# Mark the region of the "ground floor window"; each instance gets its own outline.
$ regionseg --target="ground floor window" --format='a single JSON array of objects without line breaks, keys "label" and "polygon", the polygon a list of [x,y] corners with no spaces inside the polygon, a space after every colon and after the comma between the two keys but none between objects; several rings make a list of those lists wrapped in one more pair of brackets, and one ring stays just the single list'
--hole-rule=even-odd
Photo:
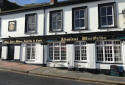
[{"label": "ground floor window", "polygon": [[78,41],[80,42],[75,42],[74,46],[75,48],[75,61],[86,61],[87,59],[87,49],[86,42],[82,41]]},{"label": "ground floor window", "polygon": [[55,42],[53,43],[49,43],[49,59],[55,61],[57,61],[60,60],[58,61],[62,60],[66,60],[66,44],[62,42]]},{"label": "ground floor window", "polygon": [[26,44],[26,60],[34,60],[35,58],[35,44]]},{"label": "ground floor window", "polygon": [[119,41],[115,41],[111,40],[113,41],[97,41],[96,43],[96,47],[97,61],[100,62],[115,63],[122,63],[121,50],[121,42]]}]

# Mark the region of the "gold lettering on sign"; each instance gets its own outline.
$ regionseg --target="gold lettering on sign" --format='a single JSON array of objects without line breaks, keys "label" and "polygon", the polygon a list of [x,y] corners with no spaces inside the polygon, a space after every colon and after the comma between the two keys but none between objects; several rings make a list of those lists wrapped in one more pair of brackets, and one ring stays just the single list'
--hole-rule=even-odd
[{"label": "gold lettering on sign", "polygon": [[12,44],[16,42],[14,40],[9,40],[11,41],[8,43]]},{"label": "gold lettering on sign", "polygon": [[36,39],[36,42],[43,42],[43,40]]},{"label": "gold lettering on sign", "polygon": [[70,37],[71,38],[61,38],[61,41],[78,41],[78,38],[74,38]]},{"label": "gold lettering on sign", "polygon": [[9,41],[4,41],[4,44],[9,44]]},{"label": "gold lettering on sign", "polygon": [[82,37],[82,40],[88,40],[88,38],[86,37]]},{"label": "gold lettering on sign", "polygon": [[24,40],[25,43],[32,43],[32,40]]},{"label": "gold lettering on sign", "polygon": [[18,40],[16,40],[16,43],[22,43],[24,41]]},{"label": "gold lettering on sign", "polygon": [[84,37],[83,35],[82,40],[106,40],[107,38],[108,37],[98,36],[88,37]]}]

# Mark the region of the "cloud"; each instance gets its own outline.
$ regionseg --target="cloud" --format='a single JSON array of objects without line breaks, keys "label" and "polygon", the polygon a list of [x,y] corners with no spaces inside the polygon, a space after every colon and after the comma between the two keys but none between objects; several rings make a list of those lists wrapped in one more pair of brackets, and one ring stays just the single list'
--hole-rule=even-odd
[{"label": "cloud", "polygon": [[14,2],[15,2],[21,5],[34,3],[38,3],[49,2],[49,0],[8,0]]},{"label": "cloud", "polygon": [[[10,0],[8,1],[16,2],[16,3],[21,5],[34,3],[38,3],[49,2],[51,0]],[[60,1],[66,1],[64,0],[57,0]]]}]

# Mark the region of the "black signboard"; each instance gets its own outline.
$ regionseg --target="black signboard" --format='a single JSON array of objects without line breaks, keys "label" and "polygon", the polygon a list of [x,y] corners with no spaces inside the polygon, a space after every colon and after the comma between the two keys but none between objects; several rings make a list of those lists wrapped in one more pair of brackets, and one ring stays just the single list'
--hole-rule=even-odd
[{"label": "black signboard", "polygon": [[54,35],[38,36],[22,37],[17,37],[19,38],[13,37],[3,39],[3,44],[14,44],[29,43],[37,43],[46,44],[48,43],[60,41],[60,42],[73,43],[76,41],[87,41],[88,43],[92,43],[98,40],[106,40],[110,39],[115,40],[113,39],[117,40],[115,39],[121,40],[125,40],[125,31],[119,31],[121,32],[116,31],[114,32],[104,32],[88,33],[84,33],[74,34],[70,34]]}]

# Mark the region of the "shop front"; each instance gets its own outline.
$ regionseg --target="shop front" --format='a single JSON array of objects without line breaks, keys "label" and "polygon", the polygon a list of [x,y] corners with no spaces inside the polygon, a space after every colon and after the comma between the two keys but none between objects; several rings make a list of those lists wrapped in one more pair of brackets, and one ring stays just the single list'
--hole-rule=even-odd
[{"label": "shop front", "polygon": [[87,33],[74,34],[60,35],[46,36],[46,40],[48,48],[47,54],[48,59],[47,60],[47,65],[51,67],[61,67],[74,68],[78,68],[95,69],[110,69],[110,66],[113,65],[123,66],[123,68],[125,64],[124,61],[125,61],[124,58],[125,57],[124,53],[125,45],[124,40],[125,32],[123,31],[115,31],[111,32],[105,32]]},{"label": "shop front", "polygon": [[3,39],[2,54],[2,59],[16,60],[17,59],[21,61],[21,62],[37,64],[44,64],[51,67],[59,67],[74,68],[78,68],[97,69],[110,69],[111,64],[112,65],[116,65],[125,67],[125,57],[124,53],[125,49],[125,40],[124,42],[125,36],[125,32],[123,31],[114,31],[112,32],[105,32],[87,33],[71,34],[57,35],[37,36],[34,37],[20,38]]},{"label": "shop front", "polygon": [[13,60],[13,61],[17,60],[25,63],[40,64],[43,64],[43,42],[42,38],[36,37],[21,37],[19,38],[11,38],[3,39],[2,54],[2,59],[9,60]]}]

